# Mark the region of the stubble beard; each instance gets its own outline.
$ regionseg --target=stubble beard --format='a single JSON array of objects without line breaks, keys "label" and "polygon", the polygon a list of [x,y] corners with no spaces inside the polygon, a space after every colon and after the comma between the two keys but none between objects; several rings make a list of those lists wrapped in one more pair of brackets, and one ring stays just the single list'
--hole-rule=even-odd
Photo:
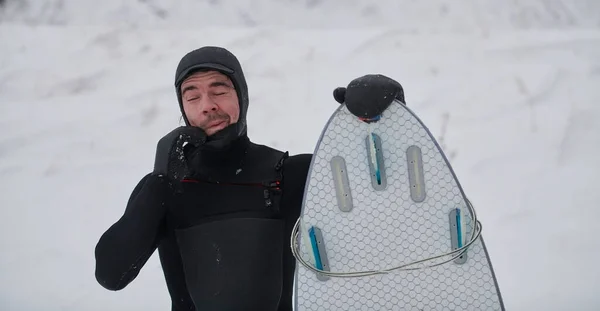
[{"label": "stubble beard", "polygon": [[[209,116],[203,123],[198,126],[206,131],[209,129],[209,125],[214,122],[219,122],[223,121],[225,122],[225,126],[223,127],[226,127],[230,125],[230,120],[231,120],[230,116],[225,113],[216,113],[209,115]],[[215,133],[210,133],[213,134]]]}]

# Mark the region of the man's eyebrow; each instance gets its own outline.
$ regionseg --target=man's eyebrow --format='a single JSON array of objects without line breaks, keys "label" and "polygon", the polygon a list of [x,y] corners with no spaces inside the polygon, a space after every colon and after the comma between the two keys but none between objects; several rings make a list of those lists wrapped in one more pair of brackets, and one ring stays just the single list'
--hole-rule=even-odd
[{"label": "man's eyebrow", "polygon": [[190,86],[186,86],[182,91],[182,96],[188,91],[196,90],[198,89],[197,87],[193,85],[188,85]]},{"label": "man's eyebrow", "polygon": [[223,86],[231,88],[232,86],[229,84],[225,82],[221,81],[217,81],[213,82],[208,86],[213,87]]}]

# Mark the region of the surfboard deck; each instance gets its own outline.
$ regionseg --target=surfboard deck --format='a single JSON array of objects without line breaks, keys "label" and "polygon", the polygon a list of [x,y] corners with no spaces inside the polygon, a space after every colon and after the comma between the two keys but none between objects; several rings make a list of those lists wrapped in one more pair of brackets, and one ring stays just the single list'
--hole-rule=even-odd
[{"label": "surfboard deck", "polygon": [[[324,128],[315,149],[307,180],[301,214],[293,243],[297,243],[297,257],[310,267],[298,262],[295,274],[294,310],[505,310],[491,262],[482,237],[477,231],[476,216],[447,158],[433,136],[416,114],[400,101],[396,100],[383,111],[376,122],[365,122],[354,115],[342,104],[334,112]],[[412,263],[403,269],[389,270],[385,273],[372,273]],[[361,276],[329,273],[368,273]],[[458,249],[462,251],[434,259],[430,258],[453,252]],[[431,259],[420,263],[414,262]]]}]

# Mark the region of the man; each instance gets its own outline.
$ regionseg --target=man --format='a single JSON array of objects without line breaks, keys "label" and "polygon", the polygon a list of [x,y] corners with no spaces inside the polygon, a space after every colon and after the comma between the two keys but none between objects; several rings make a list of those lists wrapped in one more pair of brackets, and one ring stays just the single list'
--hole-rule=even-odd
[{"label": "man", "polygon": [[[181,60],[176,71],[175,84],[177,97],[186,126],[177,128],[162,138],[158,143],[153,171],[142,178],[133,191],[121,218],[102,235],[96,247],[96,279],[104,287],[111,290],[121,290],[134,280],[146,262],[157,248],[172,302],[172,310],[292,310],[292,291],[295,262],[289,246],[290,235],[295,222],[299,216],[311,155],[305,154],[290,156],[285,152],[251,142],[247,135],[248,90],[242,69],[236,57],[225,49],[217,47],[204,47],[186,54]],[[344,102],[345,88],[337,88],[334,93],[335,100]]]}]

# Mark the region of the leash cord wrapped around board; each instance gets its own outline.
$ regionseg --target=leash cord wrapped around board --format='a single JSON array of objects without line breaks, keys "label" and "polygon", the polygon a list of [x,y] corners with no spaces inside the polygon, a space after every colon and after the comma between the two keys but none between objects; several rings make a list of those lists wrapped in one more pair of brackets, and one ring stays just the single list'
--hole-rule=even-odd
[{"label": "leash cord wrapped around board", "polygon": [[[305,225],[301,225],[303,217],[299,217],[292,231],[291,238],[291,249],[292,253],[298,262],[308,269],[314,272],[325,276],[346,278],[353,277],[362,277],[381,274],[387,274],[394,271],[410,271],[426,269],[442,265],[452,261],[462,256],[466,251],[479,237],[482,231],[482,225],[477,218],[476,212],[469,200],[467,200],[467,205],[475,225],[474,229],[469,240],[465,242],[462,246],[452,251],[435,256],[411,262],[387,269],[350,272],[338,272],[326,271],[318,269],[312,264],[303,259],[299,250],[299,227],[305,228]],[[413,266],[430,262],[448,256],[453,256],[441,262],[437,263],[414,267]],[[302,236],[307,236],[304,228]]]}]

